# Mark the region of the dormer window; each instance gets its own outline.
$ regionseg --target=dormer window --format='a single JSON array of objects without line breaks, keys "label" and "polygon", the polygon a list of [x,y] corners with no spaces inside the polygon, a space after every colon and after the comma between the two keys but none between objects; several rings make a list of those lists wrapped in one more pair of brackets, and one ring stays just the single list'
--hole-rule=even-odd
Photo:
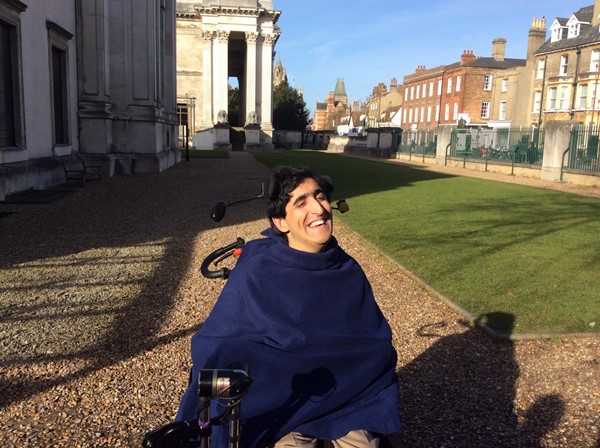
[{"label": "dormer window", "polygon": [[562,39],[562,34],[563,29],[560,27],[556,27],[551,30],[551,41],[554,42],[558,41]]},{"label": "dormer window", "polygon": [[580,30],[580,23],[578,22],[573,22],[569,24],[568,33],[568,38],[573,38],[579,36]]},{"label": "dormer window", "polygon": [[550,27],[551,37],[551,42],[556,42],[562,39],[564,35],[563,30],[565,29],[566,21],[565,19],[560,19],[556,18]]}]

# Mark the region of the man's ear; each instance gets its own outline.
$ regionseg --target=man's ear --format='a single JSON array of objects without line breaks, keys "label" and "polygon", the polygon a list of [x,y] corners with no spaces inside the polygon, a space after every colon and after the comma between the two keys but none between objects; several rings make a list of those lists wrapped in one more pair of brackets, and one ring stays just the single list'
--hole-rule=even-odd
[{"label": "man's ear", "polygon": [[273,217],[272,220],[277,229],[284,234],[288,233],[289,231],[289,227],[285,218],[279,217]]}]

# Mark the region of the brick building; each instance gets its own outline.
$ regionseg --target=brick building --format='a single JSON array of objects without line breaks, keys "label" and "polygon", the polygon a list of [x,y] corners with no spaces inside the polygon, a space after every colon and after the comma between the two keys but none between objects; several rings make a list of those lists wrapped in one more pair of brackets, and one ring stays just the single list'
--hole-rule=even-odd
[{"label": "brick building", "polygon": [[344,117],[348,115],[349,108],[348,103],[348,97],[346,93],[345,84],[343,79],[338,79],[334,91],[329,92],[326,102],[317,102],[313,118],[313,131],[335,130],[342,121]]}]

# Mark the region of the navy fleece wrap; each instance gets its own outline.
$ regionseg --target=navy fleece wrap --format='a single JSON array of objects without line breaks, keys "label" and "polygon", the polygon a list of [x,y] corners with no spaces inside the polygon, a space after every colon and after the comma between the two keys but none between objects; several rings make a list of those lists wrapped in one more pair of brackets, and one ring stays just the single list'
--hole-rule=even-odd
[{"label": "navy fleece wrap", "polygon": [[[231,362],[241,362],[250,366],[253,383],[242,403],[242,428],[241,447],[246,448],[263,447],[293,430],[325,439],[337,439],[351,430],[361,429],[383,434],[401,431],[398,407],[398,379],[395,372],[396,353],[391,343],[391,330],[375,301],[370,284],[358,263],[341,249],[333,237],[324,252],[313,254],[289,248],[284,239],[268,230],[262,233],[268,238],[251,241],[245,247],[209,317],[193,338],[191,347],[193,366],[191,383],[181,402],[177,420],[191,419],[198,415],[197,382],[199,369],[226,368]],[[227,432],[224,426],[222,431],[213,431],[213,447],[226,447]]]}]

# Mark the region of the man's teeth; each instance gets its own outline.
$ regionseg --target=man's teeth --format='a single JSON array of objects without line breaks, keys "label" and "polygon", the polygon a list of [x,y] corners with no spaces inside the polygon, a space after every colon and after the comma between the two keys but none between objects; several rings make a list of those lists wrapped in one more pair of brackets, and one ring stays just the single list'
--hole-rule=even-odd
[{"label": "man's teeth", "polygon": [[324,224],[324,220],[319,220],[312,222],[309,227],[313,228]]}]

